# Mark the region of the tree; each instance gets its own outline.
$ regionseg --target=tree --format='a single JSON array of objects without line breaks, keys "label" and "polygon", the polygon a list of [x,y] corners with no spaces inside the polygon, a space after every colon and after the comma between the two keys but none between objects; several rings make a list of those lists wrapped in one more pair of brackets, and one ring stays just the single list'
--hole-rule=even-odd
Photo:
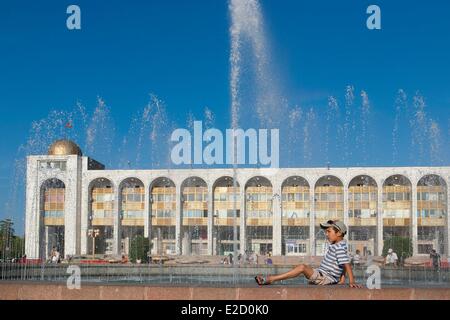
[{"label": "tree", "polygon": [[24,239],[21,237],[15,235],[15,231],[13,227],[14,223],[11,219],[0,220],[0,258],[4,260],[8,259],[21,257],[23,253],[24,245]]},{"label": "tree", "polygon": [[400,260],[400,261],[404,261],[404,259],[405,259],[412,256],[413,252],[413,250],[412,239],[407,237],[394,236],[385,240],[384,239],[383,253],[382,251],[383,256],[386,256],[390,247],[397,254]]},{"label": "tree", "polygon": [[136,262],[137,259],[139,259],[143,262],[148,262],[148,260],[147,253],[148,253],[150,249],[149,240],[144,237],[145,236],[139,235],[137,235],[132,238],[130,245],[130,251],[129,255],[132,262]]}]

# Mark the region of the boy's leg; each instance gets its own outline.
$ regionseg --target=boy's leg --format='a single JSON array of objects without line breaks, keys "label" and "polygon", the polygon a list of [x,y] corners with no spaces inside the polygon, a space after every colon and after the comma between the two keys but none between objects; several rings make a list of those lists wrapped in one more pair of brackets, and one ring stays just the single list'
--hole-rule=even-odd
[{"label": "boy's leg", "polygon": [[266,284],[270,284],[276,281],[285,280],[287,279],[296,277],[302,274],[307,278],[309,278],[313,275],[314,271],[314,269],[307,265],[302,264],[300,265],[299,265],[293,269],[285,273],[277,275],[269,276],[268,276],[266,280]]}]

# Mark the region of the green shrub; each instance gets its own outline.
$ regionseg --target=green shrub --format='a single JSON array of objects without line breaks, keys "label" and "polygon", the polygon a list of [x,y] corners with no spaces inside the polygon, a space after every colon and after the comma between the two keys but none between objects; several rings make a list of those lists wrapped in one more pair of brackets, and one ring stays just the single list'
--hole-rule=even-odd
[{"label": "green shrub", "polygon": [[129,256],[130,260],[134,263],[139,259],[144,263],[148,262],[148,258],[147,253],[149,252],[150,248],[149,239],[141,235],[135,235],[131,240],[130,245]]},{"label": "green shrub", "polygon": [[382,255],[385,256],[388,254],[388,249],[392,247],[393,250],[397,255],[399,259],[399,262],[402,261],[407,258],[412,256],[413,252],[412,240],[413,239],[405,237],[395,236],[384,240],[384,243]]}]

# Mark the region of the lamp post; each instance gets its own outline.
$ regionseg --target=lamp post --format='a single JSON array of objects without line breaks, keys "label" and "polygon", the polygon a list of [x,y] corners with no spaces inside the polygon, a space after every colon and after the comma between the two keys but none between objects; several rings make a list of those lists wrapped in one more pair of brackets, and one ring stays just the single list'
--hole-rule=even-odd
[{"label": "lamp post", "polygon": [[93,241],[93,247],[92,249],[93,259],[95,259],[95,238],[99,236],[100,234],[100,230],[98,229],[89,229],[88,232],[88,236],[92,237]]}]

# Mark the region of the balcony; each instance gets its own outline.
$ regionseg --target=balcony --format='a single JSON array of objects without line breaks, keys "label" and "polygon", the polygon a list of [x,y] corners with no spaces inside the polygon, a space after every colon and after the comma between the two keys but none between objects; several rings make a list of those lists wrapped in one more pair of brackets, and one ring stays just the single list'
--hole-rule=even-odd
[{"label": "balcony", "polygon": [[282,226],[309,226],[310,223],[310,219],[308,218],[282,218]]},{"label": "balcony", "polygon": [[64,217],[48,217],[44,218],[44,225],[47,226],[64,226]]},{"label": "balcony", "polygon": [[269,218],[247,218],[246,222],[247,226],[273,226],[273,218],[271,217]]},{"label": "balcony", "polygon": [[175,217],[152,217],[152,223],[151,221],[152,226],[175,226],[176,224],[176,222]]},{"label": "balcony", "polygon": [[193,218],[189,217],[191,218],[183,218],[182,221],[183,226],[207,226],[208,222],[206,221],[209,219],[204,217],[200,218]]}]

